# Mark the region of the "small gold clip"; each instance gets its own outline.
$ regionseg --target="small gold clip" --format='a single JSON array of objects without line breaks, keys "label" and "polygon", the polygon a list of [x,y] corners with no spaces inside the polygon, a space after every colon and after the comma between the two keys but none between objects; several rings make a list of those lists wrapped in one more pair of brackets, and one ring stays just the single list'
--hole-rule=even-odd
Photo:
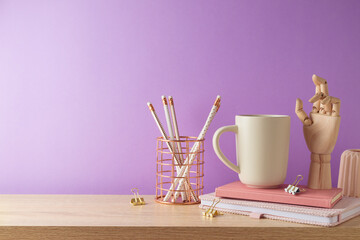
[{"label": "small gold clip", "polygon": [[[301,175],[297,175],[297,176],[294,182],[292,183],[294,184],[288,185],[288,187],[284,189],[285,191],[286,192],[294,195],[300,192],[299,186],[298,188],[297,186],[299,183],[303,178],[303,176]],[[305,190],[300,190],[303,191]]]},{"label": "small gold clip", "polygon": [[203,212],[203,216],[212,218],[217,216],[221,214],[219,211],[215,210],[215,206],[220,202],[220,199],[217,199],[219,200],[215,202],[216,199],[214,199],[212,204],[207,211]]},{"label": "small gold clip", "polygon": [[[140,205],[145,205],[145,203],[144,198],[140,198],[139,193],[139,192],[138,188],[132,188],[131,191],[133,192],[134,196],[134,198],[132,198],[130,203],[135,206]],[[135,191],[136,189],[136,193]]]}]

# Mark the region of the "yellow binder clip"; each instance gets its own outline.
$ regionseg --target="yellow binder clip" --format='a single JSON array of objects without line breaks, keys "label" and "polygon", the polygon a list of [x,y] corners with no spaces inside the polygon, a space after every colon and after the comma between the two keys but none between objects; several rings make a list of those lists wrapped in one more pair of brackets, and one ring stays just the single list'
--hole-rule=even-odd
[{"label": "yellow binder clip", "polygon": [[301,191],[305,191],[302,189],[300,190],[299,187],[297,187],[299,183],[303,178],[303,176],[301,175],[297,175],[297,176],[293,184],[289,185],[288,186],[288,187],[284,189],[285,191],[286,192],[291,194],[294,195],[300,192]]},{"label": "yellow binder clip", "polygon": [[203,214],[205,217],[209,217],[212,218],[217,216],[221,214],[219,211],[215,210],[215,206],[220,202],[220,199],[217,199],[219,200],[215,202],[216,199],[214,199],[212,204],[207,211],[203,212]]},{"label": "yellow binder clip", "polygon": [[[134,196],[134,198],[132,198],[130,203],[135,206],[141,205],[145,205],[145,202],[143,197],[142,199],[139,195],[139,191],[138,188],[132,188],[131,191],[133,192]],[[135,191],[136,189],[136,193]]]}]

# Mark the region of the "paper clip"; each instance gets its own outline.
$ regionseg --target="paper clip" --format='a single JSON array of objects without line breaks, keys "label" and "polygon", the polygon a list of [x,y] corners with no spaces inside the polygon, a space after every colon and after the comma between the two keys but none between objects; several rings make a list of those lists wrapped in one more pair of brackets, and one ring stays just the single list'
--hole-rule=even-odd
[{"label": "paper clip", "polygon": [[295,195],[295,194],[300,192],[299,186],[298,188],[297,186],[299,183],[303,178],[303,176],[301,175],[297,175],[297,176],[294,182],[292,183],[294,184],[288,185],[288,187],[284,189],[285,191],[285,192]]},{"label": "paper clip", "polygon": [[[131,191],[133,192],[134,196],[134,198],[132,198],[130,203],[135,206],[140,205],[145,205],[145,203],[144,198],[140,198],[139,193],[139,192],[138,188],[132,188]],[[135,189],[136,191],[136,192],[134,191]]]},{"label": "paper clip", "polygon": [[209,217],[212,218],[217,216],[221,214],[219,211],[215,210],[215,206],[220,202],[220,199],[217,199],[219,200],[215,202],[216,199],[214,199],[212,204],[206,212],[203,212],[203,214],[205,217]]}]

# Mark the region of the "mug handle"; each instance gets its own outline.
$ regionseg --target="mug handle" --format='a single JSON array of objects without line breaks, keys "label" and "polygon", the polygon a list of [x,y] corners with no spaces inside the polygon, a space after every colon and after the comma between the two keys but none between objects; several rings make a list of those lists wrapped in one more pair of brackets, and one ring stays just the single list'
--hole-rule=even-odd
[{"label": "mug handle", "polygon": [[225,132],[233,132],[237,134],[238,130],[238,129],[237,125],[233,125],[229,126],[225,126],[220,128],[214,133],[213,140],[213,147],[216,154],[221,161],[228,167],[232,170],[238,173],[240,173],[240,167],[235,165],[226,158],[226,157],[221,150],[219,144],[219,140],[221,135]]}]

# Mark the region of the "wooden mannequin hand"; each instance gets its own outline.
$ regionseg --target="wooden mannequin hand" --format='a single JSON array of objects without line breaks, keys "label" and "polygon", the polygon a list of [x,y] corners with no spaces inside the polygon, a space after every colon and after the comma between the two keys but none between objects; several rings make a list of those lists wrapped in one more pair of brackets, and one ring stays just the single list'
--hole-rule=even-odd
[{"label": "wooden mannequin hand", "polygon": [[330,155],[334,148],[337,140],[340,123],[340,118],[339,114],[340,110],[340,99],[329,96],[328,85],[326,80],[315,75],[312,78],[316,87],[315,94],[309,101],[309,102],[313,103],[313,108],[309,118],[305,111],[304,113],[302,100],[297,98],[295,111],[300,120],[303,122],[303,128],[304,136],[307,146],[311,153],[311,161],[308,184],[309,188],[320,189],[327,189],[331,188]]},{"label": "wooden mannequin hand", "polygon": [[297,99],[295,112],[304,125],[303,129],[305,140],[309,149],[312,153],[325,154],[330,154],[333,150],[337,139],[340,122],[340,118],[339,114],[340,108],[340,99],[329,96],[328,85],[326,80],[317,76],[314,74],[312,78],[316,87],[315,94],[309,101],[309,102],[313,103],[313,108],[309,118],[303,109],[303,104],[301,99]]}]

